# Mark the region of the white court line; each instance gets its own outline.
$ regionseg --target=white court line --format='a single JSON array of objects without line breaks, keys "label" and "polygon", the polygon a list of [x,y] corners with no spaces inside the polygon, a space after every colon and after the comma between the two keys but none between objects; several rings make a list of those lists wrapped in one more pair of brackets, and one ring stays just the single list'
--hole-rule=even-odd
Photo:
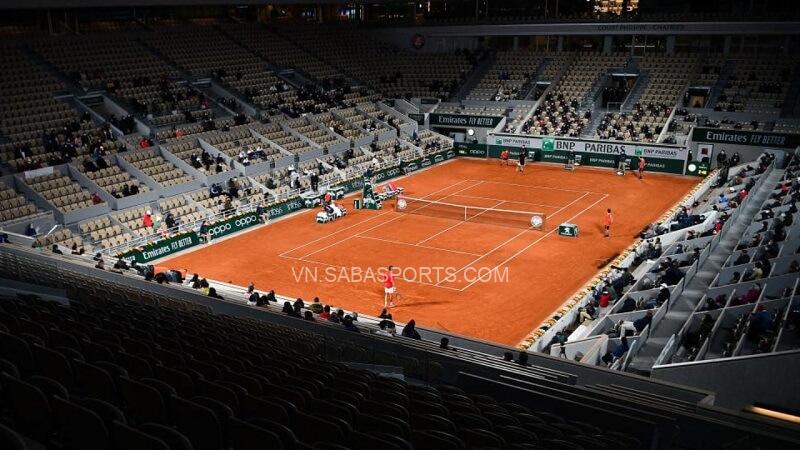
[{"label": "white court line", "polygon": [[[421,241],[417,242],[417,244],[421,244],[430,240],[468,221],[469,220],[462,220],[464,221],[459,221],[455,224],[444,229],[425,239]],[[489,209],[496,208],[506,201],[502,200],[490,208],[486,209],[480,213],[475,215],[474,217],[477,217],[482,214],[488,211]],[[475,254],[475,256],[479,256],[481,254]]]},{"label": "white court line", "polygon": [[[488,200],[505,202],[518,204],[531,205],[552,208],[559,208],[559,206],[527,202],[514,200],[503,200],[495,198],[479,196],[467,195],[458,194],[454,197],[459,197],[479,199],[483,199]],[[480,205],[476,207],[481,208]]]},{"label": "white court line", "polygon": [[[374,226],[355,234],[316,250],[301,257],[302,258],[306,258],[312,255],[320,252],[349,240],[362,234],[363,233],[370,231],[379,227],[393,222],[403,217],[407,217],[404,215],[398,215],[398,216]],[[446,198],[450,195],[453,195],[473,187],[473,185],[470,185],[453,193],[441,198]],[[422,198],[423,199],[430,196],[442,191],[448,188],[449,186],[434,192]]]},{"label": "white court line", "polygon": [[448,252],[473,256],[480,256],[480,253],[474,253],[455,250],[431,246],[420,245],[419,243],[412,243],[392,240],[369,236],[361,235],[355,235],[359,238],[367,239],[408,246],[412,246],[421,248],[434,250]]},{"label": "white court line", "polygon": [[[498,264],[486,273],[492,273],[497,270],[500,266],[504,265],[524,252],[553,233],[558,230],[557,226],[536,240],[512,255],[502,262]],[[576,218],[608,197],[608,194],[604,194],[604,196],[596,201],[565,221],[569,222]],[[461,289],[462,292],[481,280],[480,278],[476,278],[476,279]]]},{"label": "white court line", "polygon": [[[608,195],[607,193],[597,192],[582,190],[578,190],[559,188],[550,187],[544,186],[531,185],[527,185],[512,183],[498,181],[494,181],[486,180],[485,183],[503,184],[512,186],[528,188],[533,189],[541,189],[562,191],[566,192],[585,193],[591,193],[595,194]],[[470,181],[477,181],[475,180],[467,180]]]},{"label": "white court line", "polygon": [[[468,267],[479,261],[487,256],[501,248],[505,245],[518,237],[524,233],[530,230],[530,228],[526,228],[521,231],[507,240],[499,244],[489,251],[482,256],[476,259],[463,267],[456,272],[452,274],[450,280],[445,280],[438,282],[440,283],[444,281],[454,281],[452,277],[458,273],[464,270]],[[585,191],[582,195],[566,205],[562,207],[551,215],[547,217],[554,216],[581,199],[589,194]],[[554,230],[558,228],[556,227]]]},{"label": "white court line", "polygon": [[[278,256],[282,257],[286,257],[285,255],[299,249],[328,238],[339,233],[355,227],[385,215],[391,211],[385,211],[381,213],[373,216],[368,219],[361,221],[341,229],[337,230],[326,235],[303,244],[286,251],[285,251]],[[432,195],[465,182],[469,180],[462,180],[452,184],[434,192],[428,195]]]},{"label": "white court line", "polygon": [[[284,258],[298,261],[306,263],[317,264],[329,267],[344,269],[352,269],[350,267],[314,260],[285,256]],[[405,279],[400,276],[396,277],[410,283],[418,284],[450,290],[455,291],[461,291],[461,289],[447,286],[439,286],[435,284],[411,279]]]}]

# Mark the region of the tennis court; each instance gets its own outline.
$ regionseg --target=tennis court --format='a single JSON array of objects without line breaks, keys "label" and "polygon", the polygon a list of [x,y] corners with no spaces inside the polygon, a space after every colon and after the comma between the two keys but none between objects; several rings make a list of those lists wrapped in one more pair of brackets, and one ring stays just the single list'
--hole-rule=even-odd
[{"label": "tennis court", "polygon": [[[397,212],[391,199],[382,210],[352,210],[351,196],[343,202],[351,210],[347,217],[325,224],[316,224],[311,210],[174,258],[161,264],[196,272],[211,279],[242,285],[254,282],[258,289],[275,289],[277,293],[309,300],[318,295],[324,303],[376,316],[384,302],[379,270],[391,264],[397,267],[400,304],[392,311],[396,320],[404,322],[413,318],[421,325],[514,346],[597,273],[601,266],[631,244],[639,231],[679,201],[699,181],[695,178],[648,174],[641,181],[631,174],[621,177],[608,170],[581,168],[575,172],[565,172],[560,166],[541,164],[528,166],[524,175],[494,161],[460,159],[437,166],[397,181],[408,197],[418,199],[424,213]],[[557,226],[564,221],[579,225],[579,238],[558,237]],[[602,237],[602,219],[606,208],[612,208],[615,218],[611,238]],[[531,229],[529,219],[535,213],[547,217],[542,229]]]}]

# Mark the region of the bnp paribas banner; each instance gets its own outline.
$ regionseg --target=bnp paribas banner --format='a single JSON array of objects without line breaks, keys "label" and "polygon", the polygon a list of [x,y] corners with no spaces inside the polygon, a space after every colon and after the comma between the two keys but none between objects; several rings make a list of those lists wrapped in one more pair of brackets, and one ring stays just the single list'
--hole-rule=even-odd
[{"label": "bnp paribas banner", "polygon": [[134,260],[140,264],[145,264],[157,259],[163,258],[195,246],[200,244],[199,238],[194,231],[164,239],[137,249],[127,252],[122,255],[125,260],[130,261]]},{"label": "bnp paribas banner", "polygon": [[691,135],[691,140],[695,142],[712,143],[779,148],[795,148],[800,146],[800,134],[774,133],[768,132],[737,130],[725,130],[713,128],[694,128]]},{"label": "bnp paribas banner", "polygon": [[466,115],[429,113],[429,127],[436,127],[465,128],[494,128],[500,123],[503,118],[502,116],[488,116]]},{"label": "bnp paribas banner", "polygon": [[225,236],[245,229],[256,225],[260,223],[260,217],[254,212],[249,213],[233,217],[213,224],[208,227],[208,235],[211,240],[218,239]]},{"label": "bnp paribas banner", "polygon": [[568,160],[570,153],[574,152],[576,156],[580,155],[582,164],[595,166],[614,167],[615,156],[623,152],[632,162],[631,166],[635,167],[636,159],[640,156],[646,157],[648,170],[683,174],[685,162],[688,156],[688,149],[676,146],[616,141],[583,140],[579,139],[543,136],[501,135],[489,135],[488,141],[494,145],[489,145],[489,157],[499,157],[501,150],[508,150],[512,158],[516,157],[521,148],[542,150],[538,153],[537,159],[547,162],[564,163]]}]

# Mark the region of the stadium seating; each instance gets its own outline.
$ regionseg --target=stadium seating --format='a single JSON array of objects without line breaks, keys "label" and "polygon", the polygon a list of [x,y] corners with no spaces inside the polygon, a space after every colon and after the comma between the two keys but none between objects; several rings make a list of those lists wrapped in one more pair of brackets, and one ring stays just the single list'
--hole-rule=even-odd
[{"label": "stadium seating", "polygon": [[153,148],[142,151],[125,155],[124,158],[145,174],[161,185],[167,187],[189,182],[192,178],[166,160]]},{"label": "stadium seating", "polygon": [[467,96],[467,100],[493,100],[502,101],[517,98],[527,92],[522,92],[523,86],[536,76],[540,65],[544,62],[545,54],[531,51],[505,51],[497,53],[491,70],[484,75],[478,83]]},{"label": "stadium seating", "polygon": [[148,192],[150,188],[116,165],[91,171],[87,171],[84,165],[76,165],[78,169],[83,173],[91,180],[107,192],[116,197],[124,197],[123,192],[130,192],[131,187],[136,192]]},{"label": "stadium seating", "polygon": [[79,224],[79,228],[84,238],[84,243],[91,243],[97,251],[104,250],[119,246],[130,241],[134,238],[123,226],[113,223],[110,217],[102,217],[104,218],[90,220]]},{"label": "stadium seating", "polygon": [[55,171],[51,174],[38,176],[25,180],[26,184],[43,197],[55,207],[64,212],[69,212],[88,207],[93,205],[92,196],[87,190],[74,181],[69,176],[63,175],[59,171]]},{"label": "stadium seating", "polygon": [[33,204],[29,203],[25,197],[16,193],[15,190],[7,186],[2,182],[0,182],[0,222],[8,222],[23,219],[39,213],[39,209]]}]

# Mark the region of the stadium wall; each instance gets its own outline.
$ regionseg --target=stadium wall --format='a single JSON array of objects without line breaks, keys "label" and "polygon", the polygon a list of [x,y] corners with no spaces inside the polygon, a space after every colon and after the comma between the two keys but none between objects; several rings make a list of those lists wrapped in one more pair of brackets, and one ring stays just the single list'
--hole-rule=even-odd
[{"label": "stadium wall", "polygon": [[651,378],[726,393],[715,401],[715,405],[737,410],[756,403],[797,411],[800,407],[800,389],[797,389],[797,371],[800,366],[800,350],[785,352],[771,353],[741,357],[672,364],[652,367]]}]

